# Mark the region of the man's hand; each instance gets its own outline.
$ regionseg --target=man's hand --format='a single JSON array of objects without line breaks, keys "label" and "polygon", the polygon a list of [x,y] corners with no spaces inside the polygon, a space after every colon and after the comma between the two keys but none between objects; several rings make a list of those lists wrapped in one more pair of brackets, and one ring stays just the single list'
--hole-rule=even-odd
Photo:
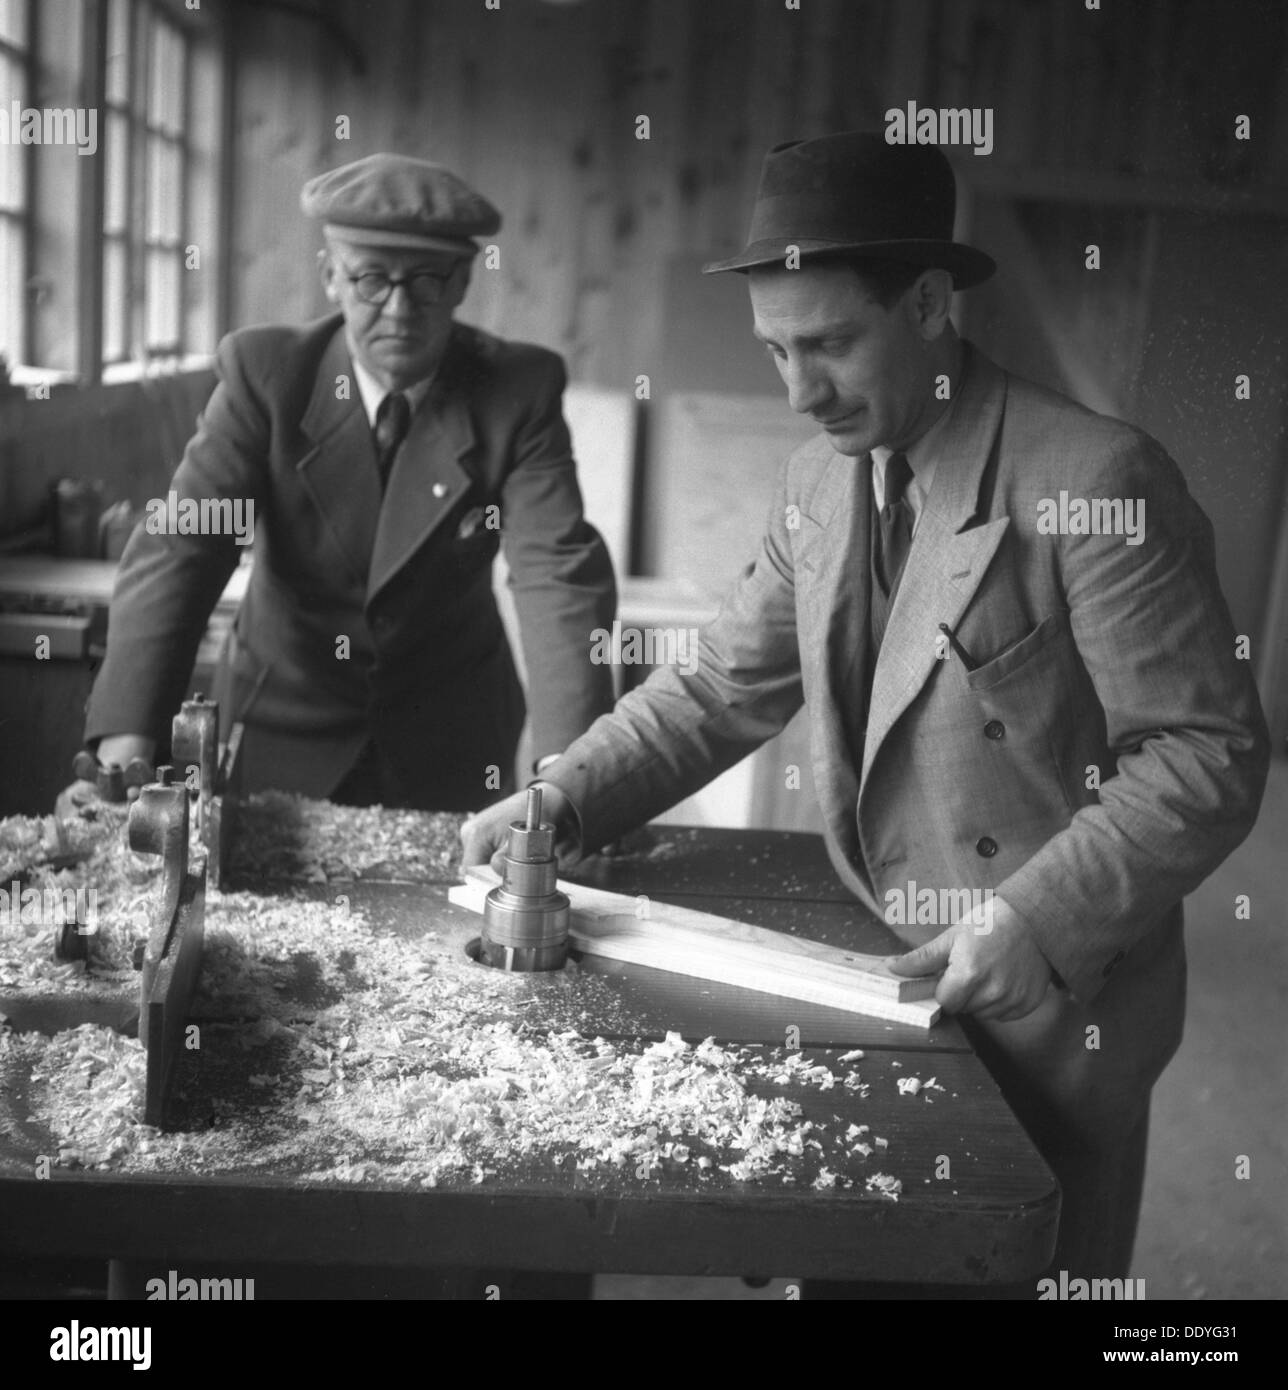
[{"label": "man's hand", "polygon": [[1039,1006],[1052,980],[1052,969],[1033,941],[1025,922],[1001,899],[995,896],[963,922],[953,925],[931,941],[888,962],[892,971],[908,977],[944,972],[934,996],[947,1013],[969,1013],[976,1018],[1011,1021],[1023,1018]]},{"label": "man's hand", "polygon": [[[527,794],[525,790],[503,800],[466,819],[461,828],[464,867],[490,862],[498,873],[502,871],[502,857],[507,841],[510,822],[525,820],[527,811]],[[576,818],[566,797],[558,788],[547,782],[541,782],[542,798],[542,821],[556,826],[556,849],[561,867],[568,867],[580,857],[579,853],[568,854],[568,842],[576,833]]]},{"label": "man's hand", "polygon": [[[141,735],[121,734],[106,736],[100,740],[96,756],[100,766],[115,764],[123,769],[136,757],[150,764],[153,759],[156,744],[154,739]],[[86,808],[101,799],[96,781],[80,778],[62,790],[56,799],[55,815],[64,819],[74,818]],[[139,787],[131,786],[126,789],[127,800],[132,801],[139,795]]]}]

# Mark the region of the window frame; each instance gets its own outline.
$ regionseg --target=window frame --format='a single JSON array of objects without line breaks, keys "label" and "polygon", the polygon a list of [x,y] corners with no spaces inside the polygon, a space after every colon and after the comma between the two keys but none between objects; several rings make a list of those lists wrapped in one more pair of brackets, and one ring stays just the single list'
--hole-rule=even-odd
[{"label": "window frame", "polygon": [[[112,5],[122,5],[127,12],[129,67],[124,101],[107,97],[107,42],[101,44],[101,76],[104,148],[116,131],[125,131],[126,148],[118,164],[125,176],[125,223],[121,230],[108,230],[106,200],[98,223],[103,259],[101,294],[104,300],[102,339],[98,355],[98,370],[108,376],[124,367],[183,359],[191,350],[183,272],[184,249],[190,242],[191,182],[197,159],[193,145],[192,54],[193,35],[157,0],[108,0],[108,15]],[[149,204],[155,168],[152,152],[159,146],[173,152],[177,159],[177,232],[172,236],[154,232]],[[181,93],[177,132],[168,128],[152,106],[162,32],[179,45]],[[153,268],[158,256],[171,259],[168,313],[173,331],[165,341],[154,341],[151,326],[156,300]],[[121,301],[109,310],[107,262],[110,247],[119,247],[125,271],[116,290]],[[119,343],[111,314],[119,315]],[[110,21],[104,24],[105,35],[110,33]]]},{"label": "window frame", "polygon": [[[1,67],[22,60],[21,88],[11,66],[6,100],[17,96],[21,108],[74,106],[90,113],[98,135],[94,155],[62,161],[66,151],[18,146],[21,170],[9,179],[13,197],[0,217],[5,247],[18,235],[21,257],[6,257],[5,278],[14,288],[0,302],[0,337],[16,385],[129,381],[209,365],[219,336],[226,330],[231,136],[232,58],[227,15],[204,8],[190,12],[177,0],[16,0],[21,39],[3,40]],[[113,52],[128,65],[123,80],[109,80]]]},{"label": "window frame", "polygon": [[[0,334],[6,335],[0,351],[7,356],[9,369],[20,368],[33,356],[33,334],[30,281],[35,218],[33,209],[34,173],[30,147],[14,144],[11,131],[9,149],[18,151],[20,184],[17,206],[0,206],[0,221],[16,229],[17,267],[12,277],[14,302],[18,308],[12,347],[8,346],[8,324],[0,323]],[[21,111],[29,107],[35,86],[35,0],[16,0],[21,7],[21,41],[0,38],[0,54],[20,72],[20,89],[16,97]]]}]

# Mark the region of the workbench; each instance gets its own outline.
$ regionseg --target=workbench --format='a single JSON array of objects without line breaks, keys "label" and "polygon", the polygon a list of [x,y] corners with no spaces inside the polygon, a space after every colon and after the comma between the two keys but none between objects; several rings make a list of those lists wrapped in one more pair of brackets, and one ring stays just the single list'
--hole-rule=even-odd
[{"label": "workbench", "polygon": [[[151,1262],[156,1268],[306,1266],[315,1271],[376,1270],[415,1283],[415,1272],[442,1268],[805,1277],[975,1286],[1031,1279],[1047,1264],[1054,1246],[1060,1204],[1057,1184],[956,1024],[949,1019],[926,1031],[616,962],[585,962],[606,974],[647,1034],[799,1048],[812,1060],[827,1063],[857,1047],[868,1092],[792,1090],[808,1118],[861,1122],[888,1139],[882,1166],[903,1180],[898,1201],[855,1186],[823,1190],[664,1169],[641,1180],[629,1169],[587,1173],[538,1159],[482,1183],[448,1181],[431,1190],[305,1180],[292,1171],[206,1176],[190,1172],[137,1175],[55,1169],[46,1179],[34,1176],[35,1155],[49,1152],[50,1139],[20,1117],[21,1095],[0,1102],[0,1259],[14,1255]],[[568,877],[618,892],[640,894],[870,953],[897,949],[885,925],[867,918],[836,880],[818,836],[667,827],[664,851],[594,858]],[[390,932],[416,934],[429,901],[441,949],[462,952],[479,931],[479,918],[446,902],[447,882],[412,884],[364,878],[340,887]],[[901,1094],[900,1076],[935,1077],[940,1090]],[[339,891],[334,883],[316,887],[320,899]],[[607,1032],[591,1017],[581,1032]]]}]

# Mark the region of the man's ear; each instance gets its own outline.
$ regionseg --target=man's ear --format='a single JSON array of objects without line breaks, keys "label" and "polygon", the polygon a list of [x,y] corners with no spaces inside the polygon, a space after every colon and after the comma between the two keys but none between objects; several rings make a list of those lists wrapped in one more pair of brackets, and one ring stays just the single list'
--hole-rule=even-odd
[{"label": "man's ear", "polygon": [[337,281],[337,270],[334,259],[329,250],[324,248],[318,252],[317,260],[320,278],[327,300],[334,304],[340,303],[340,296]]},{"label": "man's ear", "polygon": [[935,268],[924,271],[913,284],[906,300],[919,335],[927,342],[938,340],[949,321],[953,290],[952,275],[946,270]]}]

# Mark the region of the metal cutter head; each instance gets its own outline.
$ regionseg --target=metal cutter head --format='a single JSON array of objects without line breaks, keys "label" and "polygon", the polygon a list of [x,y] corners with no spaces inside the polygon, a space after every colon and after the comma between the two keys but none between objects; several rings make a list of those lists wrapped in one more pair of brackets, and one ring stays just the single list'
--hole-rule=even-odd
[{"label": "metal cutter head", "polygon": [[541,789],[533,788],[528,791],[527,819],[510,823],[501,885],[490,891],[485,902],[481,954],[486,963],[510,971],[537,971],[561,968],[568,952],[569,899],[557,889],[557,864],[554,853],[555,827],[541,821]]}]

